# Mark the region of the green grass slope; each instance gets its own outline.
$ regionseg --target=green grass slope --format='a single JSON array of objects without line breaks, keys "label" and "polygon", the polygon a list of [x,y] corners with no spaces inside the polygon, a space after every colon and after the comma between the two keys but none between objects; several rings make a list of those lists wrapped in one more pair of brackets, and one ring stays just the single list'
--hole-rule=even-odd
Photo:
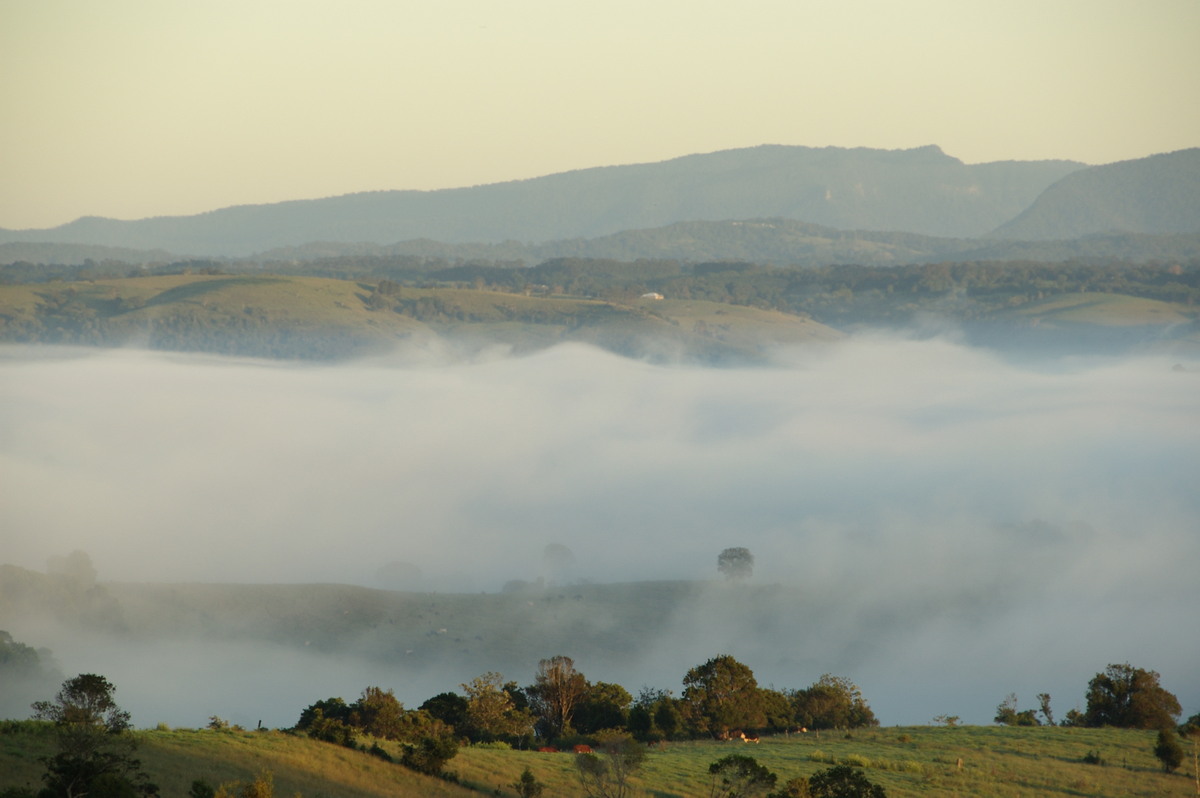
[{"label": "green grass slope", "polygon": [[420,332],[423,326],[410,319],[370,313],[363,302],[370,289],[353,282],[320,278],[280,276],[170,275],[64,283],[0,285],[0,339],[13,342],[67,343],[93,345],[139,345],[162,349],[276,357],[337,357],[371,351]]},{"label": "green grass slope", "polygon": [[[1164,773],[1152,753],[1155,732],[1113,729],[982,727],[896,727],[833,733],[765,737],[760,744],[703,741],[671,743],[648,751],[644,766],[634,781],[639,794],[656,798],[698,798],[709,794],[708,764],[733,753],[751,756],[778,776],[780,785],[796,776],[808,776],[839,763],[860,767],[872,782],[883,785],[890,797],[927,796],[998,798],[1025,796],[1162,796],[1194,794],[1192,775],[1184,768],[1174,774]],[[142,765],[165,796],[185,795],[195,778],[215,784],[251,780],[262,772],[272,773],[276,795],[370,797],[516,795],[510,786],[527,766],[547,788],[546,794],[571,798],[584,795],[575,777],[572,754],[497,749],[486,746],[463,747],[446,768],[458,776],[458,783],[424,777],[365,753],[276,731],[151,730],[138,732]],[[38,785],[41,770],[36,758],[51,752],[52,737],[32,723],[0,725],[0,788]],[[1099,755],[1103,764],[1089,764],[1084,757]],[[392,755],[399,752],[395,743],[382,744]]]}]

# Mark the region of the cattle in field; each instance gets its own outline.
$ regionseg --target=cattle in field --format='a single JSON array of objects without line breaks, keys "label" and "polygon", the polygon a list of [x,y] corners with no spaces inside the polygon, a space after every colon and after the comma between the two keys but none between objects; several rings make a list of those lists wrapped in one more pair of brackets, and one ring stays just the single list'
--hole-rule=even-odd
[{"label": "cattle in field", "polygon": [[754,734],[747,735],[745,732],[739,732],[740,738],[744,743],[754,743],[756,744],[760,742],[760,739],[758,735]]},{"label": "cattle in field", "polygon": [[593,753],[593,749],[589,745],[583,744],[578,744],[573,747],[574,753],[579,754],[588,754]]},{"label": "cattle in field", "polygon": [[558,749],[554,747],[545,746],[547,747],[540,747],[538,750],[539,753],[557,753]]}]

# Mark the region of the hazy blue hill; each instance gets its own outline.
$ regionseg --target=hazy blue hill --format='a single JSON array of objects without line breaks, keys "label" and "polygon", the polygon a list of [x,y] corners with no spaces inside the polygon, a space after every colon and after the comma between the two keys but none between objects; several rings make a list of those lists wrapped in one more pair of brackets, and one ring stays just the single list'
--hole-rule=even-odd
[{"label": "hazy blue hill", "polygon": [[518,241],[535,242],[596,236],[687,221],[779,217],[845,229],[890,230],[941,236],[977,236],[1019,213],[1050,184],[1084,165],[1065,161],[999,163],[968,166],[933,146],[898,151],[773,145],[688,156],[656,163],[586,169],[519,181],[436,191],[387,191],[264,205],[230,207],[194,216],[121,221],[87,217],[51,230],[0,231],[0,240],[92,244],[166,250],[194,255],[242,255],[315,241],[389,243],[413,239],[430,239],[449,243]]},{"label": "hazy blue hill", "polygon": [[99,262],[107,260],[138,264],[166,261],[172,259],[172,254],[164,250],[145,250],[84,244],[54,244],[39,242],[10,242],[0,244],[0,264],[23,262],[33,263],[78,265],[90,260]]},{"label": "hazy blue hill", "polygon": [[1120,233],[1171,234],[1200,232],[1200,147],[1089,168],[1068,175],[1048,188],[1028,209],[993,233],[995,237],[1030,240],[1068,239],[1097,234]]},{"label": "hazy blue hill", "polygon": [[1157,235],[1131,234],[1092,236],[1070,240],[1027,241],[944,238],[907,233],[836,229],[783,218],[761,218],[740,220],[679,222],[655,228],[635,229],[598,237],[567,239],[534,244],[515,242],[455,244],[419,239],[384,246],[330,242],[320,242],[266,251],[257,259],[278,269],[280,263],[352,256],[378,257],[411,256],[463,260],[536,263],[555,258],[590,258],[635,261],[641,259],[670,259],[693,262],[728,260],[810,267],[843,264],[881,266],[949,260],[968,261],[1019,260],[1053,262],[1082,258],[1119,259],[1137,263],[1152,260],[1190,260],[1200,257],[1200,234]]}]

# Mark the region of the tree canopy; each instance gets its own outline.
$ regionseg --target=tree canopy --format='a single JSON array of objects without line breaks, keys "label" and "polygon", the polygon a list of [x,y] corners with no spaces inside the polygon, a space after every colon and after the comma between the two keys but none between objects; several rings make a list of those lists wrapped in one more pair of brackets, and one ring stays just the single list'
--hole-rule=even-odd
[{"label": "tree canopy", "polygon": [[1154,671],[1148,671],[1126,663],[1110,665],[1089,682],[1087,693],[1087,708],[1083,719],[1087,726],[1109,726],[1144,729],[1159,729],[1171,726],[1182,711],[1178,698],[1160,685],[1160,675]]},{"label": "tree canopy", "polygon": [[754,558],[749,549],[742,547],[731,547],[723,550],[718,557],[718,571],[728,579],[747,579],[753,574]]},{"label": "tree canopy", "polygon": [[698,732],[720,736],[737,727],[756,728],[764,725],[765,719],[761,704],[758,685],[750,668],[729,655],[721,655],[689,670],[684,678],[683,706],[689,724]]}]

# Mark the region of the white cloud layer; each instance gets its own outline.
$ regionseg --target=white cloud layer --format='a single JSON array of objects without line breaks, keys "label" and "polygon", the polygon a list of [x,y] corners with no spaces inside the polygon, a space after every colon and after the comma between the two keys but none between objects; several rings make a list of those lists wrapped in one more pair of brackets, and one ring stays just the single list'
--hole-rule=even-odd
[{"label": "white cloud layer", "polygon": [[[427,587],[476,593],[539,575],[545,545],[559,543],[574,552],[576,577],[596,581],[713,578],[719,550],[744,545],[756,555],[755,581],[799,584],[813,599],[811,606],[784,607],[768,636],[717,622],[729,607],[701,601],[673,638],[627,673],[584,672],[593,678],[676,688],[685,669],[725,650],[753,666],[762,683],[802,688],[828,670],[854,677],[884,723],[923,723],[942,712],[984,723],[1009,691],[1031,708],[1035,692],[1051,691],[1063,712],[1082,699],[1087,680],[1111,661],[1157,669],[1190,714],[1199,710],[1196,564],[1199,560],[1200,366],[1153,357],[1018,365],[949,342],[869,339],[782,354],[775,368],[719,369],[650,366],[579,346],[562,346],[528,358],[428,366],[373,362],[318,367],[126,351],[70,352],[0,349],[0,561],[42,571],[50,557],[83,548],[104,581],[371,582],[380,564],[394,559],[417,565]],[[156,681],[142,678],[119,695],[149,713],[135,721],[200,723],[211,711],[189,706],[190,720],[153,715]],[[305,677],[268,723],[287,726],[301,707],[334,692]],[[312,660],[294,667],[356,680],[345,698],[367,685],[370,665]],[[481,671],[410,684],[410,706]],[[83,644],[28,639],[52,647],[67,672]],[[109,668],[136,667],[114,654]]]}]

